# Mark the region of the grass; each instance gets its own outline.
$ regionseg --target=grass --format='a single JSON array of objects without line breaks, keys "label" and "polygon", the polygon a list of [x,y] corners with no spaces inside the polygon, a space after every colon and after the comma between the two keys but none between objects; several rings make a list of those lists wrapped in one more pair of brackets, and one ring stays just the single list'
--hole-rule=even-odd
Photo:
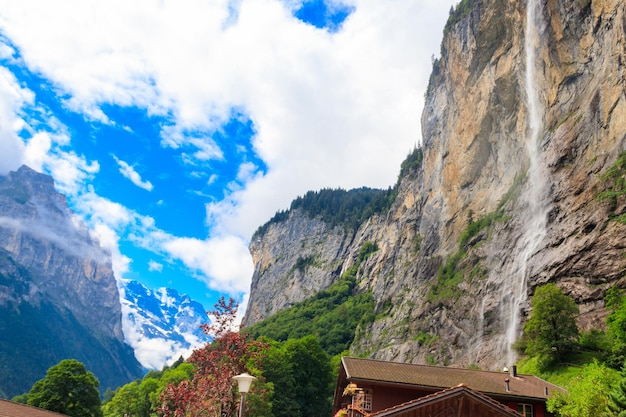
[{"label": "grass", "polygon": [[550,367],[547,369],[542,369],[539,365],[537,357],[528,357],[521,360],[518,364],[518,373],[534,375],[539,377],[551,383],[561,387],[567,388],[574,380],[582,375],[584,371],[584,366],[592,363],[596,360],[601,361],[601,354],[596,352],[583,351],[574,353],[565,358],[564,362]]}]

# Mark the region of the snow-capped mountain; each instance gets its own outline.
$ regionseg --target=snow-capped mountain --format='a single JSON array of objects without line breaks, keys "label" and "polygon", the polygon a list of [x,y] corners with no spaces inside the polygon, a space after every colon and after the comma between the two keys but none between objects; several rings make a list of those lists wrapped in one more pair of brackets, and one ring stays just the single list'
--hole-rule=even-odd
[{"label": "snow-capped mountain", "polygon": [[127,343],[134,348],[137,358],[144,367],[151,369],[160,369],[165,365],[173,362],[181,356],[188,357],[192,350],[203,345],[208,339],[202,330],[201,325],[208,322],[207,313],[201,304],[193,300],[187,294],[181,294],[174,289],[162,288],[151,290],[137,281],[127,280],[121,282],[120,288],[123,314],[124,332]]}]

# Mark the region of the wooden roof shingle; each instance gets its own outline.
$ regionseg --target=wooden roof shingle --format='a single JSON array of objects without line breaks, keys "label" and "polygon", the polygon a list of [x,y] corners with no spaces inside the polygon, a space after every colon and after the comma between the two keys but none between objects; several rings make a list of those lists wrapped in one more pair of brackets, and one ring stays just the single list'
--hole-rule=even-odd
[{"label": "wooden roof shingle", "polygon": [[2,399],[0,399],[0,417],[67,417],[66,415],[31,406]]},{"label": "wooden roof shingle", "polygon": [[[495,395],[547,399],[555,391],[563,391],[559,387],[535,376],[518,374],[514,377],[508,373],[445,367],[420,365],[350,357],[343,357],[342,361],[348,381],[369,381],[381,383],[406,385],[436,389],[445,389],[463,384],[475,391],[490,395]],[[506,379],[509,380],[507,391]]]}]

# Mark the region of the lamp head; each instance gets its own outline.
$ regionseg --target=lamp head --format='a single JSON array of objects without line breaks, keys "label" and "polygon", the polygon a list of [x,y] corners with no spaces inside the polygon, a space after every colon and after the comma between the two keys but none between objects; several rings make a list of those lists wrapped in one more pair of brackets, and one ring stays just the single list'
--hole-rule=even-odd
[{"label": "lamp head", "polygon": [[238,388],[240,393],[248,393],[252,382],[257,379],[257,378],[247,373],[243,373],[232,378],[238,382]]}]

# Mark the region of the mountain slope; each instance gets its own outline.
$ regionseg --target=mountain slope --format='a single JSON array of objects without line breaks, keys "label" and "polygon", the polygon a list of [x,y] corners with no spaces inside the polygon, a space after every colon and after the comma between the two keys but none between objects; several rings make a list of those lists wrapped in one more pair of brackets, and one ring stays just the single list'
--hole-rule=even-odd
[{"label": "mountain slope", "polygon": [[[328,287],[356,261],[361,247],[367,242],[376,242],[379,249],[358,267],[359,291],[371,290],[377,305],[377,319],[359,331],[352,352],[383,359],[462,365],[476,364],[487,369],[500,368],[516,360],[511,344],[517,339],[529,307],[528,300],[535,286],[552,280],[574,297],[582,312],[578,323],[584,328],[602,325],[604,314],[602,297],[609,286],[621,285],[626,269],[624,250],[625,223],[619,220],[626,210],[623,190],[616,189],[626,175],[620,160],[626,148],[626,5],[618,0],[565,2],[556,0],[520,2],[464,0],[451,15],[442,44],[441,58],[435,60],[422,118],[423,146],[411,170],[403,171],[392,208],[370,217],[354,229],[331,225],[319,216],[309,216],[302,209],[291,210],[262,228],[250,245],[255,267],[245,324],[250,324]],[[302,256],[319,261],[310,268],[297,270],[297,260]],[[286,302],[282,294],[293,294]],[[292,288],[307,288],[296,293]]]},{"label": "mountain slope", "polygon": [[55,191],[52,179],[23,166],[17,171],[0,178],[0,318],[0,389],[5,396],[13,396],[28,391],[36,380],[42,378],[49,367],[66,358],[74,358],[82,362],[99,378],[102,388],[114,388],[142,376],[142,369],[130,348],[124,343],[119,295],[109,256],[91,238],[85,227],[76,221],[65,203],[65,197]]}]

